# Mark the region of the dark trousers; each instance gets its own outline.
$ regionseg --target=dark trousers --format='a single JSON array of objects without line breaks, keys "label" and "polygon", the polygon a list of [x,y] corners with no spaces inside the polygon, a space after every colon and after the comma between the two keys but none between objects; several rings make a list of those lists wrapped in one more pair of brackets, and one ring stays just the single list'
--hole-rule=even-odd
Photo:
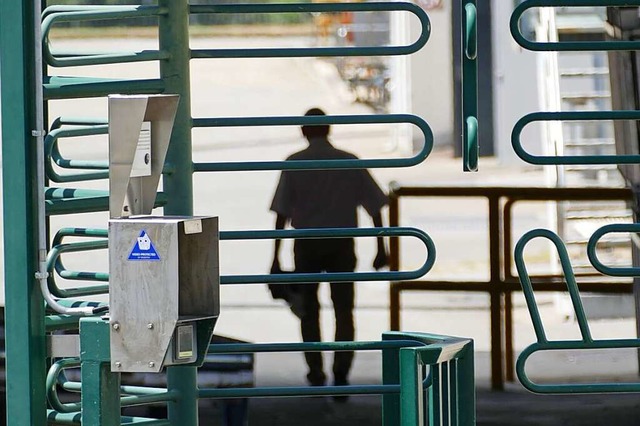
[{"label": "dark trousers", "polygon": [[[354,251],[354,239],[306,239],[296,240],[294,247],[295,268],[298,273],[342,272],[354,272],[356,264],[356,259]],[[353,341],[355,336],[353,313],[354,305],[354,282],[342,282],[340,283],[330,283],[331,294],[335,315],[335,341]],[[304,342],[321,342],[319,315],[320,307],[317,294],[319,283],[309,283],[296,286],[303,293],[304,313],[301,319],[301,333]],[[324,384],[326,377],[323,370],[322,354],[318,352],[306,352],[305,356],[309,369],[308,379],[311,384],[317,385]],[[336,352],[334,356],[333,372],[335,383],[345,383],[354,357],[353,352]]]}]

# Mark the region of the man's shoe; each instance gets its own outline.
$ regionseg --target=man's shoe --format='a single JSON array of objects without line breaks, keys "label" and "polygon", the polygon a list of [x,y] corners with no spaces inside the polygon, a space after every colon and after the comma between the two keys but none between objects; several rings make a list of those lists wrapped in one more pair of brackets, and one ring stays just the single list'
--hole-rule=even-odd
[{"label": "man's shoe", "polygon": [[325,386],[326,382],[326,377],[323,372],[319,373],[311,373],[311,372],[307,374],[307,380],[310,386]]},{"label": "man's shoe", "polygon": [[[333,395],[332,397],[335,402],[338,403],[345,403],[349,400],[349,395]],[[334,381],[334,385],[337,386],[348,386],[349,384],[348,380],[346,379],[335,379]]]}]

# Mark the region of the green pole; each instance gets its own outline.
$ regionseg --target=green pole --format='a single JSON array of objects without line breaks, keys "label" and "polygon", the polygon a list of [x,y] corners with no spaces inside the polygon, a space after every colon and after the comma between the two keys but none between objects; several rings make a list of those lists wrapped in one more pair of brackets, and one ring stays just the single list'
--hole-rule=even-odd
[{"label": "green pole", "polygon": [[[400,353],[398,349],[383,349],[382,352],[382,380],[384,385],[394,385],[400,383]],[[382,408],[383,426],[400,426],[400,396],[396,394],[386,394],[382,396]],[[382,336],[383,341],[395,339],[393,335],[385,333]]]},{"label": "green pole", "polygon": [[108,321],[97,318],[83,318],[80,322],[82,393],[81,399],[82,407],[82,424],[105,426],[120,426],[120,373],[111,373],[110,356],[110,346],[109,325]]},{"label": "green pole", "polygon": [[46,424],[45,373],[44,303],[34,274],[38,269],[37,231],[38,227],[37,213],[36,144],[32,132],[36,129],[35,44],[35,6],[33,1],[13,0],[1,0],[0,5],[0,73],[2,109],[2,138],[3,172],[5,293],[6,335],[7,423],[13,426],[40,426]]},{"label": "green pole", "polygon": [[165,168],[168,172],[163,175],[163,191],[169,197],[164,209],[165,215],[193,215],[193,189],[192,178],[193,168],[191,138],[192,121],[190,103],[190,69],[189,65],[190,57],[188,20],[189,14],[188,2],[184,0],[159,0],[159,6],[167,8],[168,13],[159,17],[159,49],[169,53],[169,58],[160,62],[160,72],[165,85],[165,93],[181,95],[170,143],[167,154]]},{"label": "green pole", "polygon": [[[188,2],[184,0],[159,0],[159,6],[167,8],[168,13],[159,18],[159,50],[169,52],[169,58],[161,61],[160,72],[166,88],[165,93],[180,94],[180,101],[164,168],[170,171],[163,176],[163,190],[167,197],[167,203],[164,208],[165,215],[193,215],[193,195],[192,175],[193,169],[191,140],[190,75],[189,63],[190,59],[188,18],[189,14]],[[168,367],[167,372],[168,389],[178,391],[180,396],[177,400],[168,404],[168,416],[172,425],[191,426],[198,426],[197,381],[197,369],[193,367]]]}]

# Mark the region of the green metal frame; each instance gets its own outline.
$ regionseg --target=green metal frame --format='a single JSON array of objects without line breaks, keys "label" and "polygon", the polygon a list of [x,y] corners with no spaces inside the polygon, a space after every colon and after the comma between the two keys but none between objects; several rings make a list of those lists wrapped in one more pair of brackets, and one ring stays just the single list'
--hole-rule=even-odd
[{"label": "green metal frame", "polygon": [[[615,392],[640,392],[640,382],[628,383],[586,383],[538,384],[531,380],[526,373],[526,363],[530,356],[537,352],[567,350],[584,350],[634,348],[640,348],[640,339],[620,339],[598,340],[593,339],[579,293],[577,282],[565,245],[557,234],[545,229],[536,229],[526,233],[516,244],[514,257],[529,312],[532,320],[537,342],[529,346],[519,355],[516,365],[516,373],[523,386],[535,393],[592,393]],[[570,296],[575,315],[581,334],[581,340],[566,340],[550,341],[546,335],[535,297],[533,287],[524,259],[524,251],[528,243],[535,238],[545,238],[552,242],[557,250],[566,282],[567,289]],[[595,247],[596,239],[592,239],[588,245]],[[634,230],[640,229],[635,225]]]},{"label": "green metal frame", "polygon": [[[195,366],[167,368],[167,389],[121,386],[119,373],[110,373],[108,322],[98,317],[83,318],[47,312],[34,272],[38,270],[37,217],[38,192],[34,138],[38,111],[36,92],[41,91],[45,105],[48,100],[105,96],[111,93],[138,94],[173,93],[181,97],[163,175],[163,192],[158,194],[157,206],[163,206],[166,215],[191,215],[193,211],[192,173],[217,171],[392,167],[407,167],[421,163],[432,151],[434,137],[428,124],[418,116],[404,115],[304,117],[192,118],[190,108],[189,62],[193,59],[229,57],[267,57],[404,55],[418,51],[429,41],[430,23],[425,11],[413,4],[401,2],[319,4],[313,3],[191,6],[185,1],[159,0],[157,6],[52,6],[43,11],[21,0],[3,0],[0,6],[0,50],[2,97],[4,179],[11,182],[11,190],[4,190],[5,226],[5,250],[7,314],[8,421],[11,426],[56,424],[112,426],[126,424],[197,426],[197,401],[203,398],[346,394],[383,394],[385,425],[419,425],[426,400],[417,396],[437,384],[428,399],[439,419],[455,419],[454,425],[475,425],[473,345],[470,340],[431,335],[391,333],[383,335],[381,342],[349,342],[305,344],[212,345],[209,353],[340,350],[381,350],[384,362],[383,385],[309,388],[197,389]],[[412,123],[422,131],[425,141],[423,149],[413,157],[400,159],[289,162],[201,163],[192,162],[191,131],[194,127],[298,125],[307,124],[369,124],[374,123]],[[408,46],[375,46],[359,48],[213,49],[189,50],[189,14],[369,11],[397,11],[415,14],[422,26],[421,35]],[[221,239],[233,240],[289,238],[411,236],[423,242],[427,252],[425,263],[417,270],[367,273],[307,274],[222,276],[222,284],[309,282],[316,281],[410,280],[425,275],[435,263],[435,245],[425,232],[410,228],[385,228],[381,229],[338,229],[222,232]],[[154,51],[101,53],[81,53],[54,50],[48,36],[57,23],[149,17],[158,17],[159,49]],[[108,291],[107,284],[61,289],[56,284],[55,275],[70,280],[106,282],[110,276],[105,272],[67,270],[62,261],[63,254],[107,249],[106,229],[60,229],[53,239],[46,260],[48,289],[63,307],[102,306],[82,298]],[[108,164],[103,161],[79,161],[62,156],[57,146],[62,139],[108,134],[108,124],[104,119],[61,117],[53,121],[44,141],[44,172],[49,181],[62,184],[108,179]],[[44,64],[54,68],[149,61],[160,62],[160,79],[110,79],[40,75],[35,37],[41,33]],[[108,191],[53,187],[44,188],[45,215],[108,211]],[[50,331],[80,328],[80,359],[66,358],[54,361],[47,370],[45,336]],[[166,401],[169,419],[148,419],[119,416],[121,406]],[[62,403],[57,395],[57,387],[81,393],[81,403]],[[66,380],[64,370],[80,365],[82,382],[76,383]],[[414,373],[426,366],[433,369],[424,381]],[[445,377],[436,372],[459,372]]]},{"label": "green metal frame", "polygon": [[463,128],[462,133],[462,141],[463,171],[477,172],[479,151],[478,136],[478,92],[477,88],[478,82],[477,37],[477,15],[476,0],[463,0],[462,17],[462,26],[464,31],[462,43],[462,121]]},{"label": "green metal frame", "polygon": [[7,416],[10,424],[41,426],[46,423],[46,403],[44,393],[37,389],[44,389],[45,371],[45,357],[44,302],[33,275],[38,269],[37,228],[37,189],[33,166],[36,162],[36,147],[32,133],[36,128],[36,106],[33,100],[36,92],[35,66],[36,62],[34,47],[36,40],[35,19],[36,13],[33,2],[13,1],[1,1],[0,6],[0,79],[3,83],[0,95],[2,100],[2,131],[3,179],[5,187],[11,189],[3,191],[4,215],[4,247],[11,248],[5,251],[5,289],[6,345],[7,369],[6,376],[8,393]]},{"label": "green metal frame", "polygon": [[[525,234],[516,244],[514,257],[519,277],[538,341],[526,348],[520,355],[516,364],[516,374],[524,386],[531,391],[543,393],[640,392],[640,383],[590,383],[540,384],[533,382],[526,373],[525,365],[530,356],[538,351],[559,350],[583,350],[629,348],[640,348],[640,339],[594,340],[591,335],[574,274],[566,248],[558,235],[546,229],[536,229]],[[545,238],[552,242],[557,249],[564,276],[581,334],[581,339],[576,341],[548,341],[535,299],[531,279],[527,271],[523,253],[526,245],[534,238]],[[511,141],[515,152],[524,161],[538,165],[569,165],[640,164],[640,155],[595,155],[573,156],[532,155],[524,150],[519,138],[526,125],[534,122],[561,121],[640,120],[640,111],[616,111],[537,112],[529,114],[519,120],[513,128]],[[561,7],[630,6],[632,2],[621,0],[526,0],[516,7],[511,17],[510,28],[513,38],[520,46],[533,51],[614,51],[637,50],[640,46],[639,41],[578,41],[536,42],[526,39],[520,31],[520,20],[528,9],[540,7]],[[638,276],[638,268],[612,268],[604,265],[598,260],[596,248],[599,239],[607,233],[618,232],[639,232],[639,224],[616,224],[600,228],[592,235],[587,246],[587,254],[593,266],[605,275],[633,277]]]}]

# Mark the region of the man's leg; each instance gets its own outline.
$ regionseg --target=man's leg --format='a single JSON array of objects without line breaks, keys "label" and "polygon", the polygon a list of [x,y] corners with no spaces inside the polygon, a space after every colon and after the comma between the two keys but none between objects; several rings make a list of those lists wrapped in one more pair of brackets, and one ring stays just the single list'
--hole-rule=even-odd
[{"label": "man's leg", "polygon": [[[344,282],[340,283],[331,283],[331,294],[335,315],[335,341],[353,341],[355,338],[355,331],[353,314],[355,294],[354,286],[354,282]],[[354,239],[340,239],[335,241],[331,259],[327,268],[327,272],[354,272],[356,265],[356,259],[354,249]],[[336,352],[334,355],[333,371],[334,375],[334,383],[337,385],[344,385],[348,384],[348,376],[352,363],[354,354],[351,350],[344,352]]]},{"label": "man's leg", "polygon": [[[319,319],[319,309],[320,309],[317,292],[318,288],[318,282],[311,284],[304,284],[300,285],[303,296],[303,301],[304,311],[300,317],[302,338],[304,342],[321,342],[321,335]],[[309,370],[307,377],[309,383],[313,386],[321,386],[325,384],[326,378],[323,368],[322,352],[305,352],[305,357]]]},{"label": "man's leg", "polygon": [[[320,322],[319,321],[320,307],[317,294],[319,283],[305,283],[295,286],[302,296],[302,312],[295,313],[300,318],[302,338],[304,342],[321,342]],[[294,245],[295,273],[313,273],[320,272],[320,266],[316,255],[315,255],[312,241],[306,240],[297,240]],[[308,382],[313,386],[321,386],[325,384],[326,378],[323,368],[322,352],[305,352],[305,357],[309,370],[307,377]]]},{"label": "man's leg", "polygon": [[[353,341],[355,337],[355,331],[353,314],[354,304],[354,284],[346,282],[344,283],[331,283],[331,296],[335,313],[335,341]],[[334,381],[336,385],[346,385],[348,382],[348,376],[352,363],[354,355],[352,351],[335,352],[333,365]]]}]

